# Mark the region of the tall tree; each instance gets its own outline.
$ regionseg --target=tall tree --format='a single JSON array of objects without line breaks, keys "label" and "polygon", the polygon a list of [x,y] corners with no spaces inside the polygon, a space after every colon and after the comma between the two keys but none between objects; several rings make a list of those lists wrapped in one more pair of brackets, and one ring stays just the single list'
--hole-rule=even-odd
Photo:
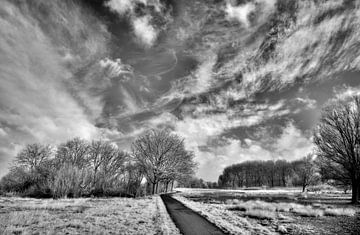
[{"label": "tall tree", "polygon": [[346,181],[347,180],[351,182],[352,188],[352,203],[359,203],[360,187],[360,128],[360,99],[359,95],[345,101],[344,100],[333,103],[324,108],[320,122],[314,133],[314,141],[317,146],[319,159],[320,159],[322,166],[327,168],[334,178],[339,177]]},{"label": "tall tree", "polygon": [[57,150],[56,157],[57,165],[61,166],[65,164],[66,164],[78,167],[80,169],[85,167],[89,165],[89,155],[90,145],[85,141],[79,138],[74,138],[74,139],[67,141],[67,142],[60,145]]},{"label": "tall tree", "polygon": [[170,178],[175,179],[177,175],[184,171],[183,166],[192,167],[192,164],[185,164],[186,161],[193,161],[189,154],[185,149],[184,145],[184,141],[174,134],[172,134],[168,131],[164,130],[152,130],[137,138],[132,145],[132,154],[146,176],[147,180],[152,184],[152,193],[156,193],[159,182]]}]

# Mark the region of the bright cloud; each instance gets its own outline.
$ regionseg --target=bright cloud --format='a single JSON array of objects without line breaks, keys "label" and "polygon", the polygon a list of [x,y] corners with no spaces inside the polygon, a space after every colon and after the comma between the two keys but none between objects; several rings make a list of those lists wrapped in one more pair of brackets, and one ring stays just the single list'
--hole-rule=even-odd
[{"label": "bright cloud", "polygon": [[138,1],[134,0],[110,0],[112,1],[108,1],[105,5],[111,9],[117,12],[118,14],[123,15],[127,13],[132,12],[134,11],[135,5]]},{"label": "bright cloud", "polygon": [[253,3],[249,2],[248,3],[241,5],[237,6],[233,6],[229,3],[227,3],[225,11],[229,19],[236,19],[246,27],[249,27],[250,23],[248,18],[250,13],[254,11],[255,10],[255,6]]},{"label": "bright cloud", "polygon": [[135,8],[137,4],[141,3],[147,6],[152,6],[159,13],[163,7],[160,2],[161,1],[155,0],[115,0],[111,0],[105,4],[113,11],[117,13],[121,16],[128,15],[130,20],[133,27],[134,33],[139,43],[143,45],[148,48],[152,46],[155,42],[158,36],[159,31],[151,24],[152,17],[150,13],[143,16],[138,16],[135,12]]},{"label": "bright cloud", "polygon": [[139,41],[145,45],[146,47],[150,47],[153,45],[157,38],[158,33],[156,29],[150,24],[151,18],[151,16],[142,16],[144,17],[135,18],[132,23],[133,24],[134,32]]},{"label": "bright cloud", "polygon": [[335,94],[336,98],[337,99],[341,100],[345,100],[352,97],[353,96],[359,96],[360,94],[360,87],[355,87],[343,86],[343,87],[336,89],[334,89]]},{"label": "bright cloud", "polygon": [[111,78],[117,77],[123,74],[131,74],[133,73],[133,69],[131,66],[123,64],[120,58],[116,59],[117,60],[112,60],[108,58],[106,58],[102,60],[101,59],[99,63],[102,68],[104,68],[106,75]]}]

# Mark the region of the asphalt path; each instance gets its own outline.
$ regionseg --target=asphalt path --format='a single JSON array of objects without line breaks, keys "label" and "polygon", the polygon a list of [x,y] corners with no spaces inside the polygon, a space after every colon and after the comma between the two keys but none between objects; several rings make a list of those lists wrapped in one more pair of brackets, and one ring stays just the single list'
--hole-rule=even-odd
[{"label": "asphalt path", "polygon": [[220,229],[216,226],[197,213],[183,205],[182,203],[175,199],[171,197],[171,195],[165,194],[160,196],[163,200],[169,214],[178,228],[182,234],[187,235],[203,235],[207,234],[216,235],[221,235],[226,234]]}]

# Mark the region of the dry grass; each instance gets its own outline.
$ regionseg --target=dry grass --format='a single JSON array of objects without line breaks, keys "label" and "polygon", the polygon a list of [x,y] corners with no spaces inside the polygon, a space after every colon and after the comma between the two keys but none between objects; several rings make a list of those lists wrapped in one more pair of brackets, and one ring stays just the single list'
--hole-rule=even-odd
[{"label": "dry grass", "polygon": [[274,212],[266,210],[254,209],[255,210],[246,211],[245,214],[251,218],[260,219],[275,219],[277,216],[278,215]]},{"label": "dry grass", "polygon": [[118,234],[120,230],[122,234],[178,234],[178,231],[174,230],[175,225],[166,218],[166,212],[164,207],[160,205],[161,199],[157,196],[138,199],[119,198],[103,199],[62,199],[58,200],[46,199],[42,200],[36,199],[10,198],[0,198],[0,234],[87,234]]},{"label": "dry grass", "polygon": [[324,215],[324,210],[319,209],[315,209],[310,206],[305,206],[301,207],[298,207],[293,209],[293,212],[301,216],[306,217],[320,217]]},{"label": "dry grass", "polygon": [[354,209],[348,208],[328,208],[327,210],[326,208],[324,214],[328,216],[355,216],[356,212]]},{"label": "dry grass", "polygon": [[240,211],[244,212],[245,215],[248,215],[254,218],[258,217],[259,219],[266,218],[272,219],[276,217],[276,213],[272,212],[291,212],[304,217],[311,217],[332,216],[353,216],[357,213],[354,209],[348,208],[327,208],[323,204],[316,203],[311,206],[305,206],[300,204],[294,203],[270,203],[258,200],[254,201],[247,201],[245,202],[237,200],[235,201],[227,200],[226,205],[233,204],[233,205],[228,206],[229,210]]}]

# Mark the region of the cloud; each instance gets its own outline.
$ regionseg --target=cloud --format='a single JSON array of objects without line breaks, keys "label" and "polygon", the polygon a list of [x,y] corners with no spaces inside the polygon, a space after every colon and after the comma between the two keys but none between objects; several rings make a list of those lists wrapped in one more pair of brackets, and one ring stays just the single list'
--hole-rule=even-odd
[{"label": "cloud", "polygon": [[[223,138],[221,142],[223,143],[222,145],[210,146],[207,151],[202,151],[201,148],[194,148],[196,155],[196,159],[199,163],[198,176],[206,180],[217,181],[217,177],[221,174],[223,168],[232,164],[248,161],[259,160],[276,160],[281,159],[290,161],[298,159],[313,151],[314,146],[311,139],[304,134],[290,121],[283,129],[281,135],[277,138],[272,137],[268,139],[263,139],[259,141],[248,139],[240,140],[232,138]],[[265,147],[263,146],[267,143]]]},{"label": "cloud", "polygon": [[4,137],[8,134],[7,133],[4,129],[0,128],[0,137]]},{"label": "cloud", "polygon": [[282,133],[273,146],[277,155],[282,159],[291,160],[298,159],[305,156],[308,153],[313,151],[314,145],[312,141],[311,137],[307,137],[290,121],[284,129]]},{"label": "cloud", "polygon": [[151,11],[147,10],[143,16],[138,16],[135,10],[138,4],[142,4],[149,8],[153,8],[157,14],[161,15],[165,20],[169,17],[162,14],[162,10],[165,9],[159,0],[110,0],[104,4],[111,10],[117,13],[121,16],[127,16],[130,21],[134,31],[134,35],[135,35],[138,42],[146,48],[152,47],[156,41],[160,30],[156,26],[151,23],[152,19]]},{"label": "cloud", "polygon": [[108,58],[106,58],[101,60],[100,60],[99,64],[105,71],[106,75],[110,78],[114,78],[124,74],[133,74],[133,68],[129,65],[123,64],[120,58],[115,59],[117,60],[112,60]]},{"label": "cloud", "polygon": [[255,4],[251,2],[248,2],[244,4],[237,6],[232,6],[231,3],[228,2],[226,5],[225,11],[227,15],[227,16],[231,21],[231,19],[235,19],[241,23],[246,27],[249,27],[250,25],[249,19],[248,18],[250,13],[252,13],[255,9]]},{"label": "cloud", "polygon": [[[150,128],[167,126],[172,127],[174,132],[185,139],[185,145],[188,150],[194,151],[196,157],[196,161],[200,164],[198,175],[209,180],[214,180],[221,173],[222,167],[243,160],[266,159],[270,159],[275,157],[271,151],[262,147],[264,143],[253,140],[242,141],[237,139],[220,137],[225,133],[234,128],[243,127],[247,128],[264,123],[277,117],[281,117],[290,113],[285,107],[285,102],[282,100],[273,104],[245,104],[241,109],[241,113],[235,113],[232,109],[227,113],[207,115],[201,114],[197,117],[193,117],[185,114],[183,118],[179,119],[172,114],[166,112],[143,123],[144,129]],[[224,144],[213,144],[212,142],[220,138]],[[289,133],[288,137],[297,132],[293,133],[291,128],[290,131],[284,130],[284,133]],[[201,105],[196,105],[197,109],[201,109]],[[251,145],[243,147],[246,142]],[[278,151],[287,152],[283,148]],[[271,137],[266,141],[272,141]],[[294,136],[298,138],[299,134]],[[277,146],[274,142],[272,145]]]},{"label": "cloud", "polygon": [[314,109],[318,106],[315,105],[317,105],[317,101],[313,99],[311,99],[308,97],[296,97],[295,100],[297,102],[300,104],[304,105],[307,109]]},{"label": "cloud", "polygon": [[[23,146],[28,143],[38,142],[55,144],[76,136],[88,139],[98,136],[99,132],[85,106],[92,107],[102,106],[101,101],[91,95],[91,91],[87,89],[79,75],[75,76],[81,69],[97,60],[99,56],[103,56],[106,50],[106,39],[107,33],[99,22],[94,23],[92,17],[76,5],[69,6],[60,1],[42,1],[38,0],[30,9],[24,1],[20,7],[11,1],[3,1],[0,7],[3,14],[0,15],[0,48],[1,52],[0,67],[0,124],[1,128],[0,141],[1,157],[8,162],[14,157],[16,152]],[[40,15],[40,7],[51,19],[44,18],[39,22],[36,17]],[[89,35],[84,39],[79,36],[79,31],[83,35]],[[44,21],[47,27],[40,24]],[[67,19],[73,23],[68,24]],[[57,19],[55,24],[53,18]]]},{"label": "cloud", "polygon": [[335,98],[332,100],[346,100],[354,96],[359,96],[360,94],[360,87],[352,87],[344,85],[340,88],[334,88]]},{"label": "cloud", "polygon": [[131,13],[134,12],[134,9],[136,5],[139,1],[135,0],[111,0],[107,2],[106,2],[105,6],[109,7],[111,9],[121,15],[123,15],[127,13]]},{"label": "cloud", "polygon": [[[300,1],[296,12],[290,13],[296,15],[297,20],[293,21],[291,17],[287,16],[288,12],[277,12],[276,17],[280,19],[282,16],[289,23],[288,27],[278,25],[270,30],[272,36],[265,37],[265,40],[258,45],[254,44],[255,51],[250,50],[247,54],[243,50],[232,60],[231,60],[221,68],[219,74],[243,74],[243,81],[241,85],[245,87],[250,94],[262,89],[266,86],[274,90],[282,88],[293,84],[297,81],[308,82],[313,82],[317,80],[326,79],[339,72],[354,69],[359,69],[360,54],[356,46],[360,33],[356,30],[360,21],[359,12],[358,8],[344,10],[343,1],[333,1],[316,4],[304,2]],[[252,57],[259,58],[253,63],[242,63]],[[325,17],[330,12],[338,13],[329,17]]]},{"label": "cloud", "polygon": [[134,32],[139,41],[145,45],[147,47],[151,47],[154,43],[156,40],[158,35],[158,31],[150,24],[151,18],[151,16],[142,16],[144,17],[135,18],[132,23],[133,24]]},{"label": "cloud", "polygon": [[232,1],[227,1],[226,6],[224,10],[226,14],[227,20],[236,20],[247,28],[251,26],[249,19],[251,14],[254,14],[256,21],[254,26],[256,26],[260,23],[262,23],[268,18],[270,14],[274,12],[277,0],[255,0],[253,1],[249,1],[245,3],[235,6]]},{"label": "cloud", "polygon": [[136,5],[140,3],[146,6],[151,6],[155,8],[155,11],[159,12],[165,7],[161,4],[160,0],[110,0],[105,3],[105,6],[109,7],[111,9],[121,15],[132,14],[134,14],[136,6]]}]

